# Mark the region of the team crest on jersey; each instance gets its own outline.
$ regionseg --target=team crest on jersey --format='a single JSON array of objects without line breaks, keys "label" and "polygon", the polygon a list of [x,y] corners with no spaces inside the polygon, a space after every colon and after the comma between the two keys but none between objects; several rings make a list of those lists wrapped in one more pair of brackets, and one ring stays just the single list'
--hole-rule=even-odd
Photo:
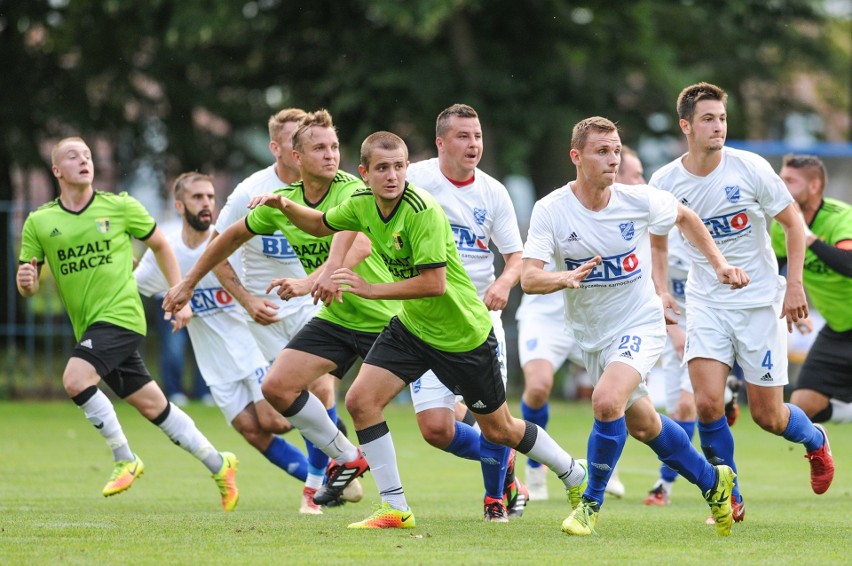
[{"label": "team crest on jersey", "polygon": [[727,199],[733,204],[737,203],[740,199],[740,188],[737,186],[728,186],[724,188],[726,195]]},{"label": "team crest on jersey", "polygon": [[398,250],[402,250],[404,246],[404,243],[399,233],[394,233],[392,239],[393,237],[393,243],[394,249]]},{"label": "team crest on jersey", "polygon": [[477,225],[484,225],[487,215],[487,211],[485,209],[475,208],[474,207],[473,212],[474,218]]},{"label": "team crest on jersey", "polygon": [[633,221],[625,223],[619,224],[621,235],[626,241],[631,241],[635,234],[634,222]]},{"label": "team crest on jersey", "polygon": [[95,221],[98,231],[105,234],[109,232],[110,224],[110,220],[107,216],[107,218],[99,218],[95,219]]}]

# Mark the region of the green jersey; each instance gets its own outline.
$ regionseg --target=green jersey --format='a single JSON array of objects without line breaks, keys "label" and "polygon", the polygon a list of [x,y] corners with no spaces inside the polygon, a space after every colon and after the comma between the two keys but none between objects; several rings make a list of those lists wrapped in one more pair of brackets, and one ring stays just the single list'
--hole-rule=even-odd
[{"label": "green jersey", "polygon": [[146,331],[145,316],[133,273],[133,249],[131,237],[146,240],[153,232],[157,224],[141,203],[124,192],[117,194],[95,191],[91,200],[82,211],[76,212],[65,209],[58,198],[43,205],[29,215],[24,224],[19,262],[28,263],[34,257],[41,265],[46,259],[57,282],[61,297],[71,320],[75,336],[79,340],[85,330],[95,322],[107,322],[144,335]]},{"label": "green jersey", "polygon": [[432,195],[407,183],[399,203],[389,218],[383,218],[378,209],[371,189],[365,187],[354,193],[351,198],[325,213],[324,220],[329,227],[335,230],[358,230],[366,233],[372,243],[374,253],[380,256],[394,280],[399,281],[417,276],[420,269],[446,267],[446,292],[441,296],[404,300],[399,315],[400,321],[416,336],[438,350],[449,352],[464,352],[472,350],[484,343],[492,327],[490,315],[461,263],[451,228],[445,212]]},{"label": "green jersey", "polygon": [[[845,332],[852,328],[852,279],[844,276],[831,269],[809,249],[806,249],[804,263],[803,282],[816,309],[826,320],[830,328],[838,332]],[[843,240],[852,240],[852,206],[836,199],[825,198],[810,226],[811,231],[821,240],[832,246]],[[774,252],[780,258],[786,257],[785,233],[778,222],[774,221],[771,227],[771,239]]]},{"label": "green jersey", "polygon": [[[282,213],[276,209],[262,206],[250,211],[245,222],[249,230],[256,234],[270,235],[280,229],[308,274],[320,267],[328,258],[332,236],[319,238],[309,235],[298,228]],[[399,301],[373,301],[345,293],[343,303],[335,301],[321,309],[317,317],[349,329],[374,333],[380,333],[399,309]],[[352,193],[364,186],[360,179],[343,171],[338,171],[326,195],[317,203],[308,202],[305,198],[303,181],[298,181],[275,192],[298,204],[324,212],[349,198]],[[370,281],[391,282],[390,277],[380,260],[373,254],[356,266],[353,271]]]}]

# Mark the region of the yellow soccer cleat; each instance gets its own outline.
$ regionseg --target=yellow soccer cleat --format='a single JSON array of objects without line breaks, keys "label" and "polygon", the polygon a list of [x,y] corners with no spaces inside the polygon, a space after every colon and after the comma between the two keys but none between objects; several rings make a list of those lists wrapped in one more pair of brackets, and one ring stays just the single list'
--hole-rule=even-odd
[{"label": "yellow soccer cleat", "polygon": [[219,471],[212,476],[216,483],[221,495],[222,504],[224,511],[233,511],[238,503],[239,497],[239,491],[236,485],[235,478],[238,464],[238,460],[234,454],[229,452],[222,452],[223,464]]},{"label": "yellow soccer cleat", "polygon": [[579,504],[566,519],[562,523],[562,531],[568,534],[576,536],[588,536],[592,534],[597,534],[594,528],[598,517],[600,507],[596,502],[584,499]]},{"label": "yellow soccer cleat", "polygon": [[138,456],[134,455],[135,460],[122,460],[114,462],[114,468],[110,479],[104,487],[102,491],[103,495],[107,497],[120,493],[130,488],[135,480],[144,473],[144,465],[142,461]]},{"label": "yellow soccer cleat", "polygon": [[734,486],[734,479],[736,475],[730,467],[725,465],[715,466],[717,477],[717,482],[715,488],[705,493],[704,496],[710,507],[711,513],[716,527],[717,533],[721,536],[730,536],[734,520],[731,502],[732,491]]},{"label": "yellow soccer cleat", "polygon": [[572,509],[576,509],[580,504],[582,500],[582,496],[588,484],[588,462],[584,459],[575,459],[575,464],[580,466],[584,473],[581,483],[566,490]]},{"label": "yellow soccer cleat", "polygon": [[411,510],[401,511],[391,507],[389,503],[385,502],[371,515],[367,518],[359,522],[349,524],[347,528],[354,529],[375,529],[394,528],[409,529],[415,527],[415,519]]}]

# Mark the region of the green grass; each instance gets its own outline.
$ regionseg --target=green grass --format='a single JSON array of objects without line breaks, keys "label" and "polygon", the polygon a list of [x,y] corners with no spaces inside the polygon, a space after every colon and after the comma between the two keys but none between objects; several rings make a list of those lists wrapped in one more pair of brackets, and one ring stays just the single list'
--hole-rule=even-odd
[{"label": "green grass", "polygon": [[[127,492],[106,500],[99,493],[112,468],[105,444],[70,401],[55,403],[0,403],[0,561],[4,564],[376,564],[394,562],[410,564],[550,564],[569,562],[695,564],[722,562],[745,564],[847,564],[852,554],[852,436],[848,427],[828,425],[838,470],[831,490],[821,497],[811,493],[802,449],[758,430],[745,411],[734,429],[743,491],[747,504],[746,523],[736,525],[732,537],[720,540],[713,527],[702,524],[709,512],[695,487],[679,479],[670,507],[648,508],[640,502],[658,475],[658,464],[651,450],[630,439],[619,466],[628,494],[624,500],[608,499],[598,522],[596,537],[576,538],[563,535],[559,526],[569,511],[556,477],[550,474],[550,501],[531,503],[524,517],[503,525],[485,524],[481,519],[482,488],[478,464],[456,458],[427,446],[419,437],[410,406],[393,405],[387,411],[407,496],[419,526],[411,531],[349,531],[346,524],[364,518],[379,499],[370,475],[362,480],[367,492],[363,502],[325,511],[323,516],[300,516],[297,511],[301,485],[270,464],[226,425],[218,410],[194,405],[187,410],[218,449],[235,451],[241,460],[238,476],[242,499],[235,513],[222,513],[215,484],[199,462],[166,440],[160,431],[124,404],[118,404],[119,415],[133,449],[144,458],[147,473]],[[591,421],[590,405],[558,403],[551,408],[551,434],[572,454],[583,457]],[[292,433],[286,437],[301,446],[301,439]]]}]

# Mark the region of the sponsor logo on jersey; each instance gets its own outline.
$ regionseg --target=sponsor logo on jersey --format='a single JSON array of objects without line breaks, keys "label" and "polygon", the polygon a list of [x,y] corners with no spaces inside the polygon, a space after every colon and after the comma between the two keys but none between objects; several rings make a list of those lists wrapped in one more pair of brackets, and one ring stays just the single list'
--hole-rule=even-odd
[{"label": "sponsor logo on jersey", "polygon": [[62,235],[58,228],[55,228],[50,232],[49,237],[54,237]]},{"label": "sponsor logo on jersey", "polygon": [[107,216],[103,218],[99,218],[95,219],[95,221],[98,231],[105,234],[109,232],[110,224],[110,220]]},{"label": "sponsor logo on jersey", "polygon": [[686,207],[690,207],[690,204],[687,198],[683,197],[680,201],[681,204]]},{"label": "sponsor logo on jersey", "polygon": [[741,195],[739,186],[727,186],[724,188],[728,201],[734,204],[740,200],[740,195]]},{"label": "sponsor logo on jersey", "polygon": [[214,288],[196,288],[190,301],[190,303],[193,313],[200,316],[211,314],[221,309],[226,309],[233,308],[235,303],[233,298],[227,291],[220,287]]},{"label": "sponsor logo on jersey", "polygon": [[[603,257],[600,264],[593,269],[583,283],[606,283],[619,282],[629,280],[638,279],[642,271],[640,266],[638,257],[635,252],[635,247],[625,253],[613,256]],[[574,259],[570,258],[565,258],[565,268],[570,271],[576,269],[591,258]]]},{"label": "sponsor logo on jersey", "polygon": [[273,235],[271,236],[261,236],[262,248],[262,253],[267,257],[282,260],[293,260],[297,259],[296,253],[285,237],[281,235]]},{"label": "sponsor logo on jersey", "polygon": [[488,247],[485,243],[486,239],[484,235],[477,235],[470,227],[452,224],[451,226],[459,253],[466,252],[489,253]]},{"label": "sponsor logo on jersey", "polygon": [[577,242],[581,240],[581,239],[574,230],[573,230],[567,239],[567,242]]},{"label": "sponsor logo on jersey", "polygon": [[624,240],[629,241],[634,237],[635,233],[634,222],[630,221],[630,222],[619,224],[621,235]]},{"label": "sponsor logo on jersey", "polygon": [[751,228],[750,221],[745,208],[744,209],[723,215],[703,219],[704,223],[711,235],[715,239],[723,239],[743,233]]},{"label": "sponsor logo on jersey", "polygon": [[473,211],[475,221],[477,225],[483,225],[487,217],[487,210],[478,208],[474,208]]}]

